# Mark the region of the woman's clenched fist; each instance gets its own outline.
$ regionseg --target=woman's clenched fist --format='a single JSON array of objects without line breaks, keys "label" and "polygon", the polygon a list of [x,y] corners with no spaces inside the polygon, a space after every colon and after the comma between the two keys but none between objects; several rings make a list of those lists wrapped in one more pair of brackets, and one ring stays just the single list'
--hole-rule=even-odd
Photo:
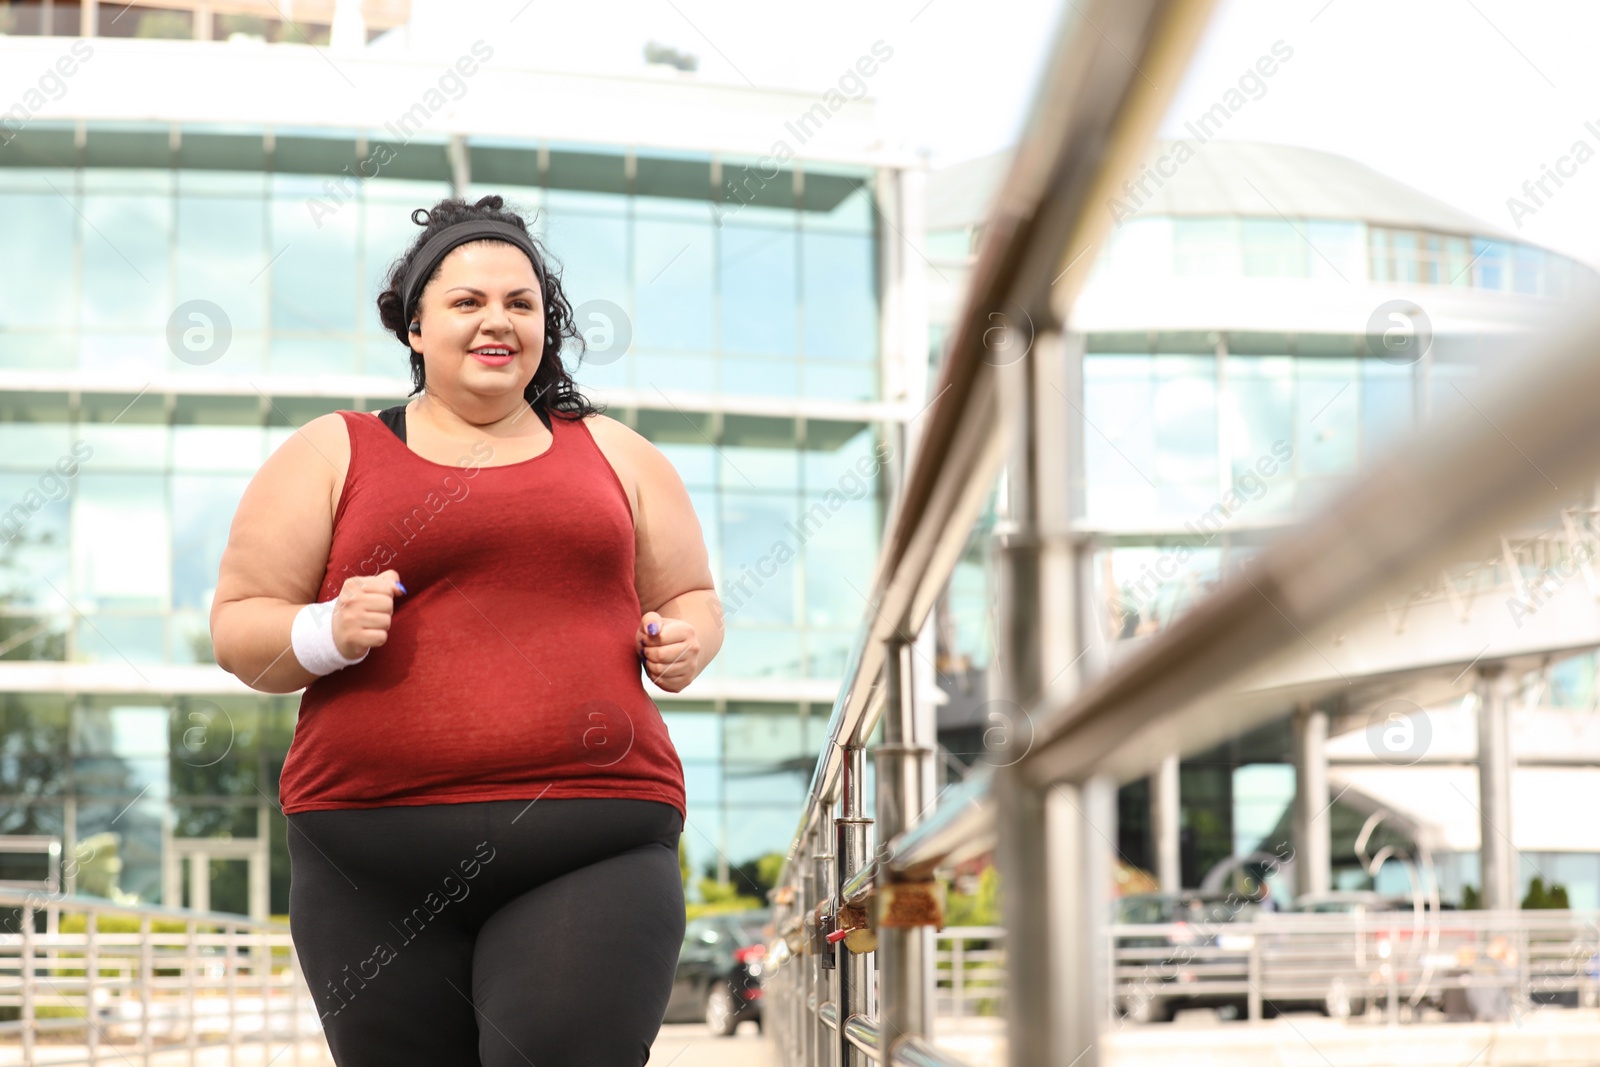
[{"label": "woman's clenched fist", "polygon": [[406,592],[395,570],[390,569],[373,576],[355,576],[345,581],[336,600],[332,623],[333,638],[338,651],[347,658],[359,658],[369,649],[380,646],[387,640],[396,594]]}]

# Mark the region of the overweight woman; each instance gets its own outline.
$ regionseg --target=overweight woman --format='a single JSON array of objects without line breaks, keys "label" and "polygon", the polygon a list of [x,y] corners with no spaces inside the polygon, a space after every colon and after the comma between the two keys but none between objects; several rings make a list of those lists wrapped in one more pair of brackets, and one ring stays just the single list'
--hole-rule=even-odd
[{"label": "overweight woman", "polygon": [[682,480],[658,449],[581,397],[560,357],[564,341],[579,338],[560,280],[521,218],[494,196],[413,212],[422,232],[392,268],[376,304],[383,323],[409,350],[414,398],[380,413],[340,411],[311,420],[271,455],[244,491],[222,560],[211,622],[216,662],[258,691],[304,693],[280,785],[291,863],[290,925],[299,958],[339,1067],[637,1066],[646,1063],[666,1008],[686,920],[677,849],[686,816],[682,765],[641,676],[674,693],[692,682],[720,649],[724,628],[701,531]]}]

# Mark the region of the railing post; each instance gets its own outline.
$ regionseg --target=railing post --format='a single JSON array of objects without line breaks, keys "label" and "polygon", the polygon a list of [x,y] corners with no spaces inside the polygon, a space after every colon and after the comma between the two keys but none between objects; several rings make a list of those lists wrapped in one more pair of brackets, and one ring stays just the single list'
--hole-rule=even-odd
[{"label": "railing post", "polygon": [[1105,983],[1105,1001],[1103,1007],[1103,1018],[1107,1026],[1115,1025],[1118,1020],[1117,1010],[1118,964],[1116,938],[1108,925],[1103,938],[1103,951],[1106,962]]},{"label": "railing post", "polygon": [[286,939],[289,948],[288,957],[288,973],[290,992],[290,1040],[292,1044],[291,1059],[291,1067],[300,1067],[302,1059],[301,1036],[300,1031],[301,1019],[299,1010],[302,979],[297,952],[291,937]]},{"label": "railing post", "polygon": [[1022,771],[1034,728],[1026,713],[1043,696],[1075,690],[1093,665],[1080,663],[1094,641],[1076,582],[1092,546],[1076,544],[1072,528],[1071,448],[1082,439],[1081,378],[1058,322],[1046,322],[1041,313],[1032,320],[1038,333],[1020,359],[999,365],[1000,409],[1014,414],[1005,477],[1005,506],[994,544],[998,623],[994,693],[1015,717],[1016,751],[1005,753],[994,779],[1007,960],[1007,1008],[1010,1063],[1019,1067],[1065,1064],[1096,1067],[1097,1037],[1105,1017],[1104,915],[1111,880],[1110,855],[1115,836],[1115,787],[1100,779],[1042,785]]},{"label": "railing post", "polygon": [[1258,934],[1252,933],[1247,960],[1247,1010],[1249,1022],[1260,1022],[1263,1016],[1262,993],[1261,958]]},{"label": "railing post", "polygon": [[97,1067],[100,1061],[99,1034],[96,999],[99,964],[98,939],[98,911],[91,907],[86,910],[85,929],[85,978],[86,1016],[88,1023],[86,1030],[86,1044],[90,1067]]},{"label": "railing post", "polygon": [[952,946],[951,960],[952,976],[953,1013],[957,1019],[966,1018],[966,1002],[964,968],[964,938],[958,935],[951,938]]},{"label": "railing post", "polygon": [[271,1012],[271,934],[267,927],[263,926],[259,929],[260,937],[260,969],[257,976],[260,980],[262,1001],[262,1046],[264,1050],[269,1047],[272,1037]]},{"label": "railing post", "polygon": [[[1532,962],[1530,955],[1532,940],[1528,919],[1519,912],[1513,914],[1512,919],[1516,932],[1517,959],[1516,978],[1516,987],[1510,998],[1512,1012],[1517,1013],[1527,1010],[1530,1004],[1530,986],[1532,975]],[[1512,1018],[1517,1018],[1520,1014],[1513,1014]]]},{"label": "railing post", "polygon": [[189,1067],[197,1067],[199,1041],[196,987],[199,979],[198,970],[201,959],[198,944],[196,920],[191,917],[186,922],[185,958],[183,972],[185,976],[184,993],[187,1022],[186,1046],[189,1052]]},{"label": "railing post", "polygon": [[1111,840],[1115,840],[1115,786],[1101,777],[1082,783],[1061,783],[1042,791],[1032,787],[1012,768],[1002,768],[995,776],[997,848],[1004,875],[1001,886],[1006,932],[1009,1063],[1021,1067],[1074,1063],[1078,1067],[1095,1067],[1098,1061],[1097,1038],[1106,1017],[1106,916],[1111,878]]},{"label": "railing post", "polygon": [[23,922],[22,935],[22,946],[20,962],[21,992],[21,1026],[24,1063],[34,1063],[35,1030],[36,1022],[35,1018],[34,929],[35,923],[33,906],[25,902],[20,910]]},{"label": "railing post", "polygon": [[223,929],[223,940],[226,963],[225,969],[228,1009],[228,1067],[237,1067],[238,1025],[237,985],[238,971],[237,943],[238,939],[238,925],[228,922]]},{"label": "railing post", "polygon": [[814,951],[810,916],[817,900],[815,881],[815,867],[812,861],[814,836],[808,833],[803,840],[801,850],[795,860],[800,872],[799,914],[801,918],[801,955],[798,961],[801,979],[798,984],[797,997],[800,1007],[800,1059],[802,1064],[813,1065],[817,1059],[819,1025],[816,1020],[815,1010],[818,966],[818,958]]},{"label": "railing post", "polygon": [[1387,954],[1384,961],[1385,969],[1387,1004],[1387,1025],[1396,1026],[1399,1022],[1399,998],[1397,961],[1398,955],[1397,937],[1398,925],[1395,917],[1396,913],[1390,913],[1387,917]]},{"label": "railing post", "polygon": [[[835,915],[841,915],[843,906],[842,886],[868,859],[871,851],[869,837],[872,821],[863,815],[863,791],[865,787],[865,753],[861,745],[847,746],[841,777],[841,813],[837,823],[835,881],[833,890]],[[853,1014],[873,1016],[871,961],[867,955],[850,951],[841,940],[835,945],[838,977],[838,1016],[840,1024],[837,1036],[840,1067],[871,1067],[871,1060],[847,1041],[845,1024]]]},{"label": "railing post", "polygon": [[154,980],[154,967],[151,918],[147,912],[140,916],[140,936],[139,940],[140,962],[139,992],[141,1011],[140,1048],[146,1067],[150,1065],[153,1052],[152,1036],[150,1028],[150,1018],[152,1007],[152,988]]},{"label": "railing post", "polygon": [[[788,1005],[790,1051],[795,1063],[805,1063],[803,1015],[804,1007],[804,961],[803,957],[793,956],[784,965],[787,973],[784,983]],[[804,916],[805,901],[802,878],[800,872],[803,868],[801,859],[798,855],[792,866],[795,870],[791,883],[794,891],[792,901],[793,913],[797,916]]]},{"label": "railing post", "polygon": [[[886,842],[920,822],[926,804],[933,799],[922,796],[934,748],[931,728],[919,714],[913,682],[912,645],[901,638],[888,641],[884,676],[886,697],[883,741],[873,750],[877,765],[877,825],[879,841]],[[888,1062],[895,1042],[907,1037],[930,1038],[933,985],[933,928],[925,927],[878,929],[879,1020],[883,1027],[884,1062]],[[879,858],[878,892],[893,881],[886,855]]]},{"label": "railing post", "polygon": [[[838,968],[826,965],[827,954],[835,948],[820,936],[821,929],[815,943],[816,1008],[812,1020],[815,1031],[816,1067],[830,1067],[835,1063],[833,1032],[822,1019],[821,1007],[833,998],[834,978]],[[832,903],[834,881],[831,866],[833,855],[830,851],[821,851],[821,845],[832,837],[831,816],[826,808],[817,832],[819,851],[813,857],[815,886],[818,904]]]}]

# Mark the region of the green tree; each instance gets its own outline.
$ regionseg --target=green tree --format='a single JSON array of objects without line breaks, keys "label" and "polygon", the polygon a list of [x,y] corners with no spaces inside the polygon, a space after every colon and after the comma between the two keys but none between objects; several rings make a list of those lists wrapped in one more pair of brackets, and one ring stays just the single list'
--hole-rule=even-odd
[{"label": "green tree", "polygon": [[1001,924],[999,893],[1000,887],[998,870],[991,864],[981,872],[976,894],[968,894],[951,890],[947,892],[945,926],[988,926]]},{"label": "green tree", "polygon": [[775,852],[769,852],[757,860],[757,882],[769,890],[775,886],[780,875],[786,857],[783,853]]},{"label": "green tree", "polygon": [[186,12],[170,11],[157,11],[139,15],[134,34],[135,38],[154,39],[191,39],[194,35],[190,14]]},{"label": "green tree", "polygon": [[[768,893],[775,885],[784,861],[784,855],[777,852],[770,852],[729,868],[729,882],[737,887],[741,893],[760,897],[765,904]],[[706,878],[714,878],[716,874],[715,863],[708,863],[705,868]]]},{"label": "green tree", "polygon": [[1547,887],[1542,877],[1536,877],[1531,880],[1528,892],[1521,902],[1522,909],[1568,909],[1570,905],[1567,891],[1565,886],[1553,883]]}]

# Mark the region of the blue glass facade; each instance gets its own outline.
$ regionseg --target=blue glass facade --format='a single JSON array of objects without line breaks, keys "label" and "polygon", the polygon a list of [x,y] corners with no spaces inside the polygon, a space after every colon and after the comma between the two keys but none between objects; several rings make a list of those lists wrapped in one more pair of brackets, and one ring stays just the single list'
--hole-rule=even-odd
[{"label": "blue glass facade", "polygon": [[[302,423],[326,411],[388,407],[409,393],[405,349],[380,327],[373,301],[385,271],[417,231],[409,212],[453,193],[445,146],[410,142],[376,178],[352,178],[370,143],[359,131],[177,129],[167,126],[30,124],[0,151],[0,512],[0,663],[122,668],[145,681],[138,693],[11,690],[0,695],[0,833],[52,833],[72,843],[106,832],[120,835],[121,891],[157,901],[176,839],[269,835],[272,912],[286,911],[288,870],[275,784],[293,729],[298,697],[160,691],[159,671],[212,664],[207,615],[236,502],[257,466]],[[614,398],[607,412],[651,439],[671,460],[690,492],[728,611],[728,640],[704,679],[765,694],[762,700],[661,700],[686,771],[691,824],[684,836],[696,877],[722,853],[735,865],[788,843],[831,706],[797,694],[841,675],[862,611],[883,519],[884,428],[862,404],[880,396],[878,241],[870,170],[839,167],[763,174],[764,184],[716,199],[712,158],[614,152],[572,145],[468,143],[468,199],[495,192],[526,214],[553,254],[591,350],[576,377]],[[212,859],[212,906],[245,910],[243,868]],[[827,417],[765,414],[774,399],[827,405]],[[173,314],[195,299],[215,304],[217,322]],[[225,330],[229,341],[216,359],[197,360],[190,339],[211,345]]]}]

